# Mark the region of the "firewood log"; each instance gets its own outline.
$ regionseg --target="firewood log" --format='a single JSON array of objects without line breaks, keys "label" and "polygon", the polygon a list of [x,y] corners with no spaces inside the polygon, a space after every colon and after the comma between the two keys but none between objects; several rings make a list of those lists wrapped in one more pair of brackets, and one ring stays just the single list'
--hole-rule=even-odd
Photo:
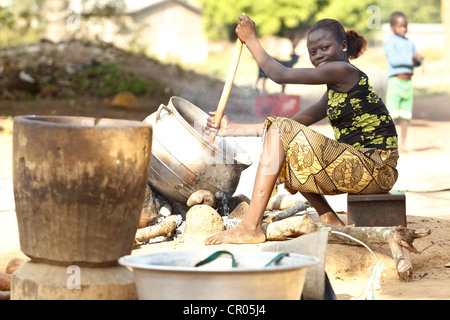
[{"label": "firewood log", "polygon": [[[388,227],[341,227],[327,225],[333,229],[331,230],[340,231],[337,229],[342,229],[342,232],[347,234],[363,242],[368,245],[375,244],[388,244],[390,248],[392,256],[394,260],[399,278],[404,281],[411,281],[413,276],[413,268],[410,253],[420,253],[413,245],[413,239],[422,238],[430,234],[432,230],[426,230],[422,229],[418,230],[409,229],[402,226]],[[332,234],[329,240],[331,242],[335,241],[349,243],[349,242],[341,237]]]},{"label": "firewood log", "polygon": [[432,232],[429,230],[414,230],[400,226],[390,227],[360,227],[338,226],[314,222],[308,215],[291,217],[277,222],[269,223],[263,223],[263,228],[265,231],[267,240],[281,240],[290,237],[295,237],[304,234],[315,232],[325,228],[330,228],[329,242],[334,243],[340,243],[354,245],[360,245],[352,239],[332,232],[334,231],[348,235],[368,245],[383,244],[388,244],[390,248],[397,269],[397,273],[401,280],[407,281],[411,281],[413,273],[413,267],[411,262],[410,253],[419,253],[413,245],[414,239],[425,237]]},{"label": "firewood log", "polygon": [[161,222],[160,223],[143,228],[137,230],[136,235],[136,241],[141,242],[147,241],[147,240],[161,236],[165,236],[168,237],[172,235],[176,229],[177,221],[177,217],[174,215],[168,217]]},{"label": "firewood log", "polygon": [[296,203],[293,206],[277,212],[273,213],[269,213],[268,217],[263,220],[268,223],[273,222],[279,221],[298,214],[305,211],[306,209],[310,207],[309,203],[300,201]]},{"label": "firewood log", "polygon": [[272,241],[281,240],[285,239],[289,237],[296,237],[301,235],[318,231],[320,227],[309,217],[306,215],[299,216],[289,217],[279,221],[271,223],[263,223],[263,229],[265,229],[266,236],[266,240]]}]

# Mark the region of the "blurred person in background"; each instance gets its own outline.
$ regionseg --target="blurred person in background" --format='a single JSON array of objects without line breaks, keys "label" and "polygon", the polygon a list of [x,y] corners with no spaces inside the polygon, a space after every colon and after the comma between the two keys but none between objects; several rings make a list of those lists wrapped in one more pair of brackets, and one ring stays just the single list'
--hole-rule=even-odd
[{"label": "blurred person in background", "polygon": [[408,27],[408,20],[405,14],[401,12],[393,12],[390,17],[390,25],[393,33],[385,43],[384,48],[388,64],[388,81],[386,95],[386,105],[391,115],[395,122],[400,128],[400,140],[399,146],[401,151],[406,151],[405,147],[407,131],[413,112],[413,98],[414,94],[412,80],[414,69],[422,64],[424,57],[417,52],[415,45],[410,39],[406,38]]}]

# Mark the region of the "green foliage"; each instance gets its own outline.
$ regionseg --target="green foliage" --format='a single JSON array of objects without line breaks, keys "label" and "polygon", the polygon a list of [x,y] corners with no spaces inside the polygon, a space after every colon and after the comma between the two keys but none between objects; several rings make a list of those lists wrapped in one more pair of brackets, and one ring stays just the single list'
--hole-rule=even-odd
[{"label": "green foliage", "polygon": [[441,0],[426,0],[402,1],[381,0],[377,0],[376,3],[380,7],[381,11],[381,17],[382,23],[388,23],[389,21],[390,14],[395,11],[400,11],[404,12],[407,16],[410,23],[441,23]]},{"label": "green foliage", "polygon": [[318,19],[329,18],[335,19],[341,22],[346,29],[352,28],[365,35],[374,30],[367,27],[367,20],[371,17],[372,12],[367,12],[368,7],[374,4],[375,0],[346,0],[344,1],[330,1],[328,5],[320,12],[316,15]]},{"label": "green foliage", "polygon": [[353,28],[366,35],[374,29],[367,27],[367,22],[373,13],[367,10],[369,6],[374,5],[379,7],[380,23],[388,22],[390,14],[396,10],[404,11],[408,15],[410,22],[425,23],[440,23],[440,0],[412,0],[408,1],[374,0],[279,0],[261,0],[257,1],[249,0],[198,0],[199,5],[203,8],[205,29],[208,36],[213,40],[226,39],[236,39],[234,31],[239,14],[244,12],[254,20],[257,25],[258,36],[273,35],[278,35],[289,38],[294,41],[299,34],[301,35],[316,21],[323,18],[334,18],[338,20],[347,28]]},{"label": "green foliage", "polygon": [[0,5],[0,26],[3,28],[12,28],[14,24],[14,17],[12,11],[7,7],[1,7]]},{"label": "green foliage", "polygon": [[15,2],[13,6],[0,6],[0,50],[4,48],[21,45],[25,43],[35,42],[39,38],[38,34],[40,33],[39,27],[31,26],[32,14],[32,10],[30,2],[37,1],[35,0],[26,0],[19,2]]},{"label": "green foliage", "polygon": [[258,26],[258,36],[281,34],[287,30],[301,27],[305,28],[315,20],[317,14],[326,4],[327,0],[305,0],[301,1],[295,0],[280,0],[276,1],[270,0],[260,0],[256,2],[252,0],[225,0],[221,1],[211,0],[199,0],[199,4],[202,6],[205,20],[205,29],[208,35],[213,39],[218,39],[235,38],[234,31],[239,14],[244,13],[251,17]]},{"label": "green foliage", "polygon": [[77,93],[82,94],[89,93],[101,97],[108,97],[121,92],[130,92],[137,95],[162,93],[164,89],[157,81],[150,81],[140,78],[135,74],[122,69],[113,63],[106,63],[93,67],[87,68],[71,76],[70,80],[76,89]]},{"label": "green foliage", "polygon": [[[40,38],[44,37],[43,32],[45,29],[44,16],[49,13],[42,10],[44,2],[50,3],[55,0],[7,0],[5,1],[0,1],[0,49],[17,46],[38,41]],[[83,15],[82,19],[85,20],[95,17],[107,17],[113,21],[120,27],[120,31],[124,33],[128,31],[126,25],[123,21],[123,14],[126,8],[125,0],[80,0],[80,4],[90,13]],[[65,0],[59,0],[67,4],[67,9],[64,5],[61,12],[53,13],[54,16],[62,16],[69,14],[71,7],[71,1]]]},{"label": "green foliage", "polygon": [[121,14],[125,11],[126,5],[124,0],[81,0],[85,8],[89,8],[89,14],[93,16],[109,16],[111,17],[117,14]]}]

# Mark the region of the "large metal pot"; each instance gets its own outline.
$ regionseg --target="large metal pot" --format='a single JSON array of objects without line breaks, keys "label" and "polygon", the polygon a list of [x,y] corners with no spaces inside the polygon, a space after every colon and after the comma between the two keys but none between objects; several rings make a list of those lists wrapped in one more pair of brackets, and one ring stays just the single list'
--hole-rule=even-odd
[{"label": "large metal pot", "polygon": [[212,144],[204,137],[206,121],[209,115],[191,103],[179,97],[172,97],[167,105],[161,105],[157,111],[146,118],[144,122],[151,124],[153,128],[153,136],[151,166],[149,174],[149,180],[151,184],[157,191],[170,200],[184,206],[190,195],[199,190],[208,190],[215,194],[221,192],[223,197],[231,197],[237,187],[242,171],[251,165],[251,161],[245,151],[230,137],[217,137]]}]

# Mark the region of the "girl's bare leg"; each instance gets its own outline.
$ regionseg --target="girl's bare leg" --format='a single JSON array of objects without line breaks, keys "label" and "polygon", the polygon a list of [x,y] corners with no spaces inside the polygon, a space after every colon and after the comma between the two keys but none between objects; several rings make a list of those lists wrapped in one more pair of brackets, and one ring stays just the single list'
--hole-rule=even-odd
[{"label": "girl's bare leg", "polygon": [[[267,133],[267,137],[258,167],[253,190],[252,197],[248,211],[241,223],[237,226],[233,228],[214,235],[206,239],[205,243],[209,245],[215,245],[225,243],[260,243],[265,241],[265,235],[262,229],[261,225],[264,213],[275,183],[286,157],[283,145],[281,141],[277,130],[272,126]],[[301,193],[320,215],[320,222],[337,225],[345,225],[330,206],[323,195],[311,193]]]},{"label": "girl's bare leg", "polygon": [[319,215],[320,221],[323,223],[331,224],[335,225],[344,226],[345,224],[337,215],[328,203],[323,195],[312,193],[301,192],[306,199],[316,210]]},{"label": "girl's bare leg", "polygon": [[209,245],[214,245],[224,243],[260,243],[266,240],[265,235],[261,226],[263,215],[265,210],[277,178],[286,157],[283,145],[276,128],[273,126],[267,131],[267,136],[256,174],[252,196],[248,211],[240,224],[233,228],[214,235],[206,239],[205,243]]}]

